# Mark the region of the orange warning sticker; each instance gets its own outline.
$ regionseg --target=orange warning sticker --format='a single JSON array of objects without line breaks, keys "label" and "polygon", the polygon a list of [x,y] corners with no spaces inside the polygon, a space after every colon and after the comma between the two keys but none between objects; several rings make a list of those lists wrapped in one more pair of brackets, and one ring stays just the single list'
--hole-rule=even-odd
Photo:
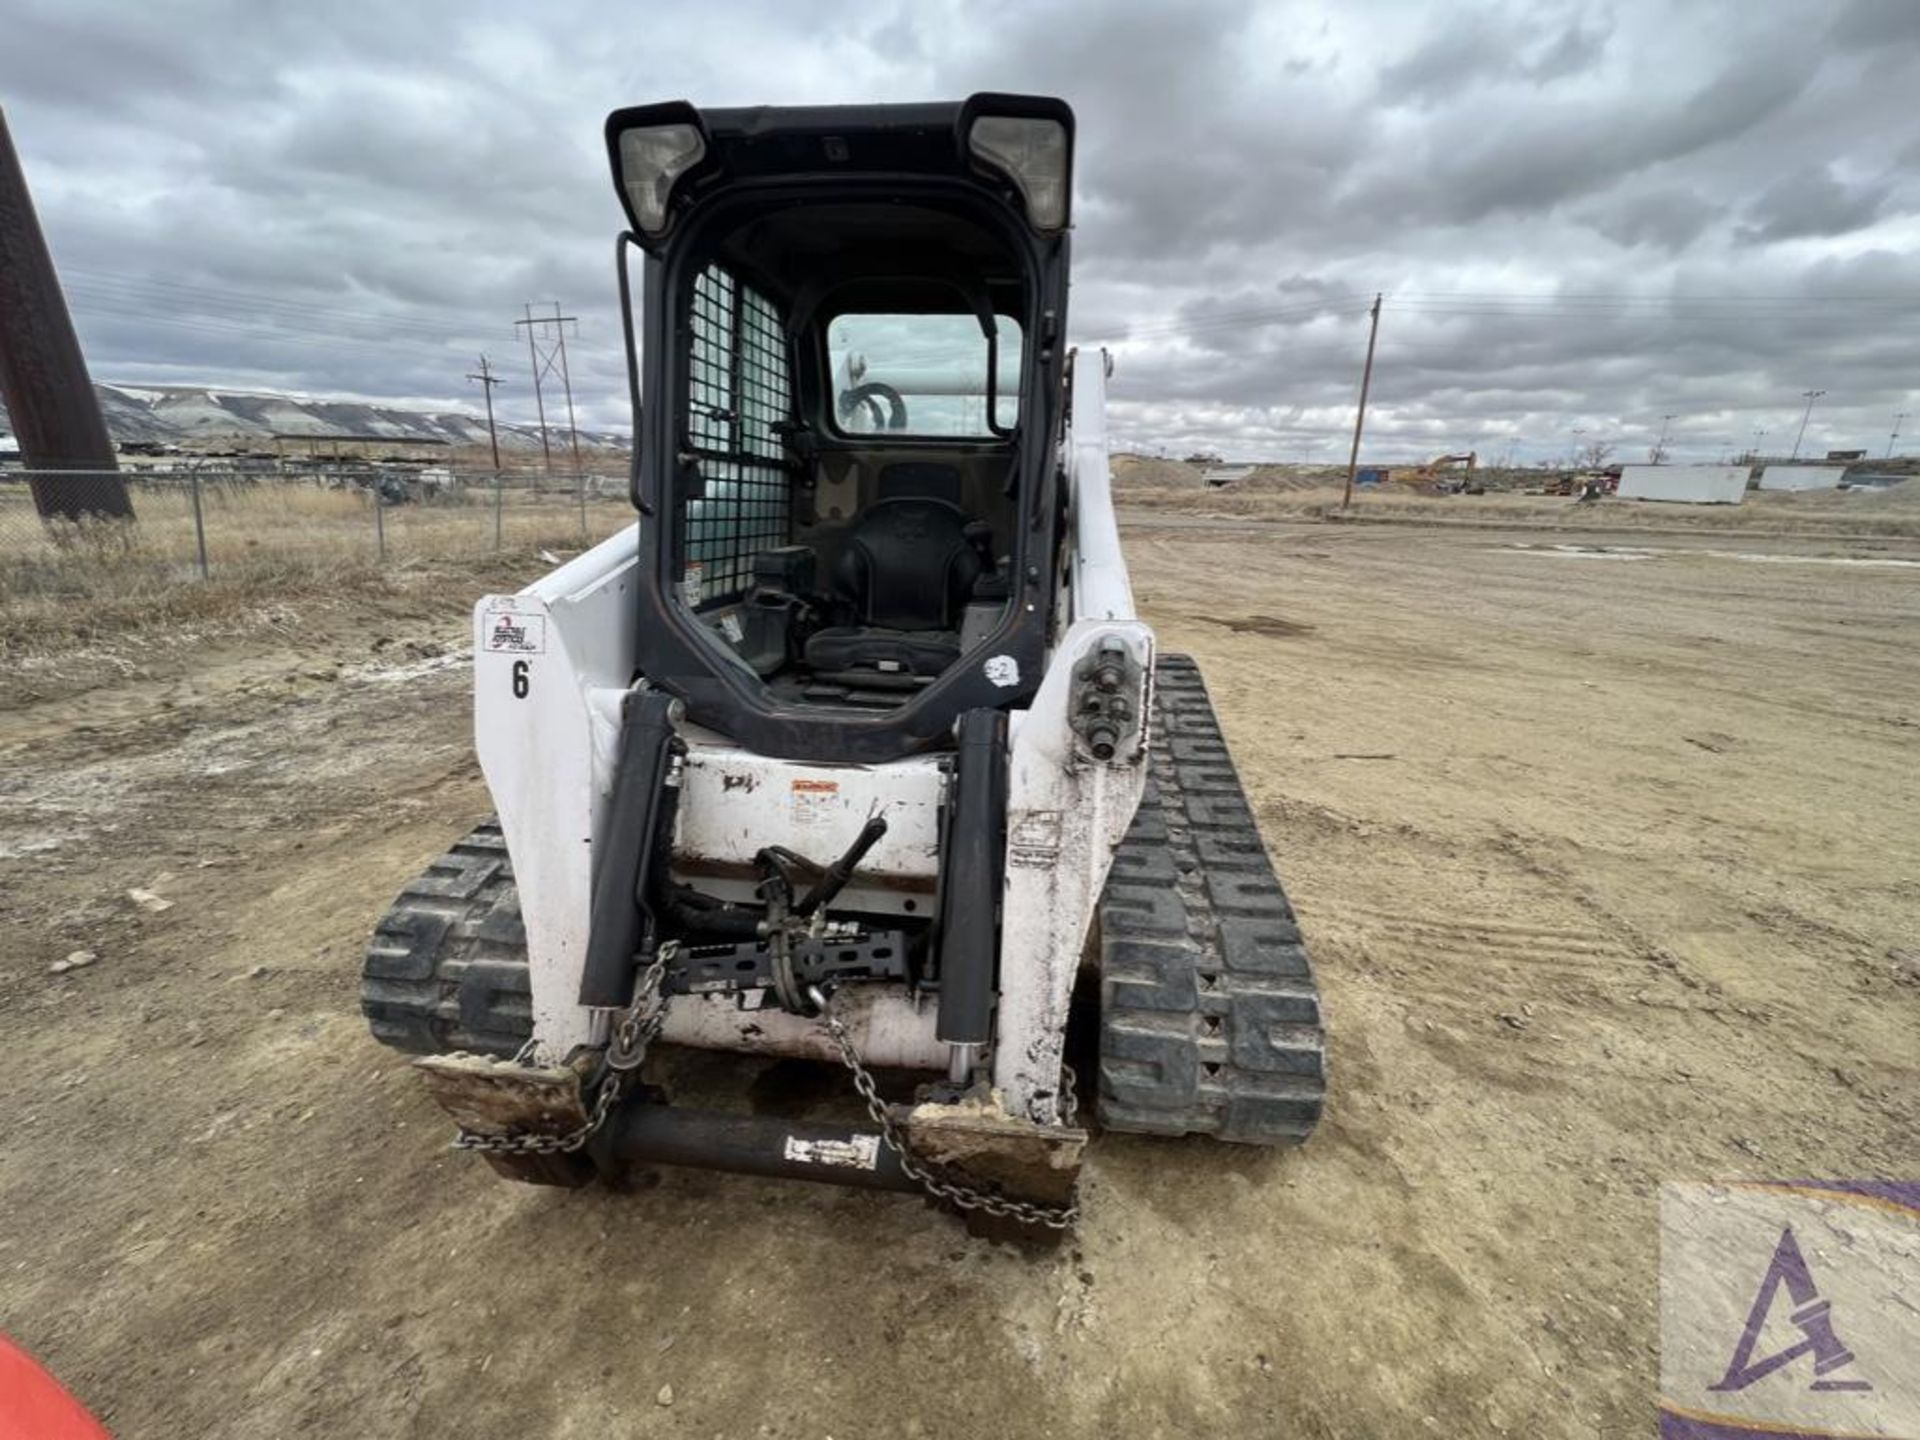
[{"label": "orange warning sticker", "polygon": [[838,781],[810,778],[795,778],[790,782],[791,818],[796,825],[810,825],[826,818],[837,808],[839,789]]}]

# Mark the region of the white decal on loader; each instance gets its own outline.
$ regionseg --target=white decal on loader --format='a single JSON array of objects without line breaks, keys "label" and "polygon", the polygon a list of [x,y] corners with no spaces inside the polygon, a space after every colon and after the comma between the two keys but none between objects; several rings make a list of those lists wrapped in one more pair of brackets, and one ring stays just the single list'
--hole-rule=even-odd
[{"label": "white decal on loader", "polygon": [[1008,841],[1008,860],[1013,865],[1028,868],[1050,868],[1058,863],[1062,842],[1063,814],[1058,810],[1028,811],[1015,819]]},{"label": "white decal on loader", "polygon": [[983,667],[986,678],[997,687],[1010,688],[1018,685],[1020,680],[1020,670],[1017,660],[1010,655],[1000,654],[987,658]]},{"label": "white decal on loader", "polygon": [[484,644],[487,652],[525,654],[544,654],[546,649],[545,616],[499,611],[487,616]]},{"label": "white decal on loader", "polygon": [[809,1140],[789,1135],[784,1142],[784,1158],[799,1163],[871,1170],[876,1169],[880,1140],[877,1135],[855,1135],[846,1140]]}]

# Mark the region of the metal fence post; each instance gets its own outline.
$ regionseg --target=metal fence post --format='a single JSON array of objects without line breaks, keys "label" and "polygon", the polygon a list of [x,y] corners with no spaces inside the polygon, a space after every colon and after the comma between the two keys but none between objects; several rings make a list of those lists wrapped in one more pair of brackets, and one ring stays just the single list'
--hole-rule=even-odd
[{"label": "metal fence post", "polygon": [[576,477],[581,537],[584,543],[588,536],[586,495],[586,478],[585,473],[576,471]]},{"label": "metal fence post", "polygon": [[494,502],[493,509],[494,549],[498,552],[502,547],[502,508],[504,479],[503,472],[496,468],[494,472]]},{"label": "metal fence post", "polygon": [[384,531],[384,501],[378,476],[374,476],[369,487],[374,511],[378,556],[383,565],[386,558],[386,545]]},{"label": "metal fence post", "polygon": [[191,500],[196,537],[198,567],[201,578],[206,581],[210,576],[203,512],[200,478],[197,469],[189,472]]}]

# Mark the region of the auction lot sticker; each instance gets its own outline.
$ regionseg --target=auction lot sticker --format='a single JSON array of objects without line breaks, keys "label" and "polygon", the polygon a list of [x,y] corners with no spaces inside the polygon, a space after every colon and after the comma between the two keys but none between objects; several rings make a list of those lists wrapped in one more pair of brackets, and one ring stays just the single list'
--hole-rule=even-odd
[{"label": "auction lot sticker", "polygon": [[1668,1440],[1730,1440],[1734,1437],[1887,1437],[1920,1440],[1920,1182],[1785,1180],[1770,1182],[1674,1183],[1661,1187],[1661,1435]]},{"label": "auction lot sticker", "polygon": [[546,616],[508,611],[496,611],[485,615],[483,643],[487,652],[522,654],[544,654]]}]

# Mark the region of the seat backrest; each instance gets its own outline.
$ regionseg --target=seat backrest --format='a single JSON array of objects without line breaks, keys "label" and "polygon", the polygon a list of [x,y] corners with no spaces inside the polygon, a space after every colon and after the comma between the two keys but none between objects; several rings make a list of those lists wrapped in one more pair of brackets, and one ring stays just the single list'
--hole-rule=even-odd
[{"label": "seat backrest", "polygon": [[950,464],[926,461],[902,461],[887,465],[880,470],[878,477],[878,499],[883,501],[908,498],[941,500],[956,506],[962,504],[961,477],[958,469]]},{"label": "seat backrest", "polygon": [[956,505],[938,499],[898,498],[872,504],[857,522],[835,568],[836,587],[861,624],[905,631],[954,630],[982,566],[965,534],[966,518]]}]

